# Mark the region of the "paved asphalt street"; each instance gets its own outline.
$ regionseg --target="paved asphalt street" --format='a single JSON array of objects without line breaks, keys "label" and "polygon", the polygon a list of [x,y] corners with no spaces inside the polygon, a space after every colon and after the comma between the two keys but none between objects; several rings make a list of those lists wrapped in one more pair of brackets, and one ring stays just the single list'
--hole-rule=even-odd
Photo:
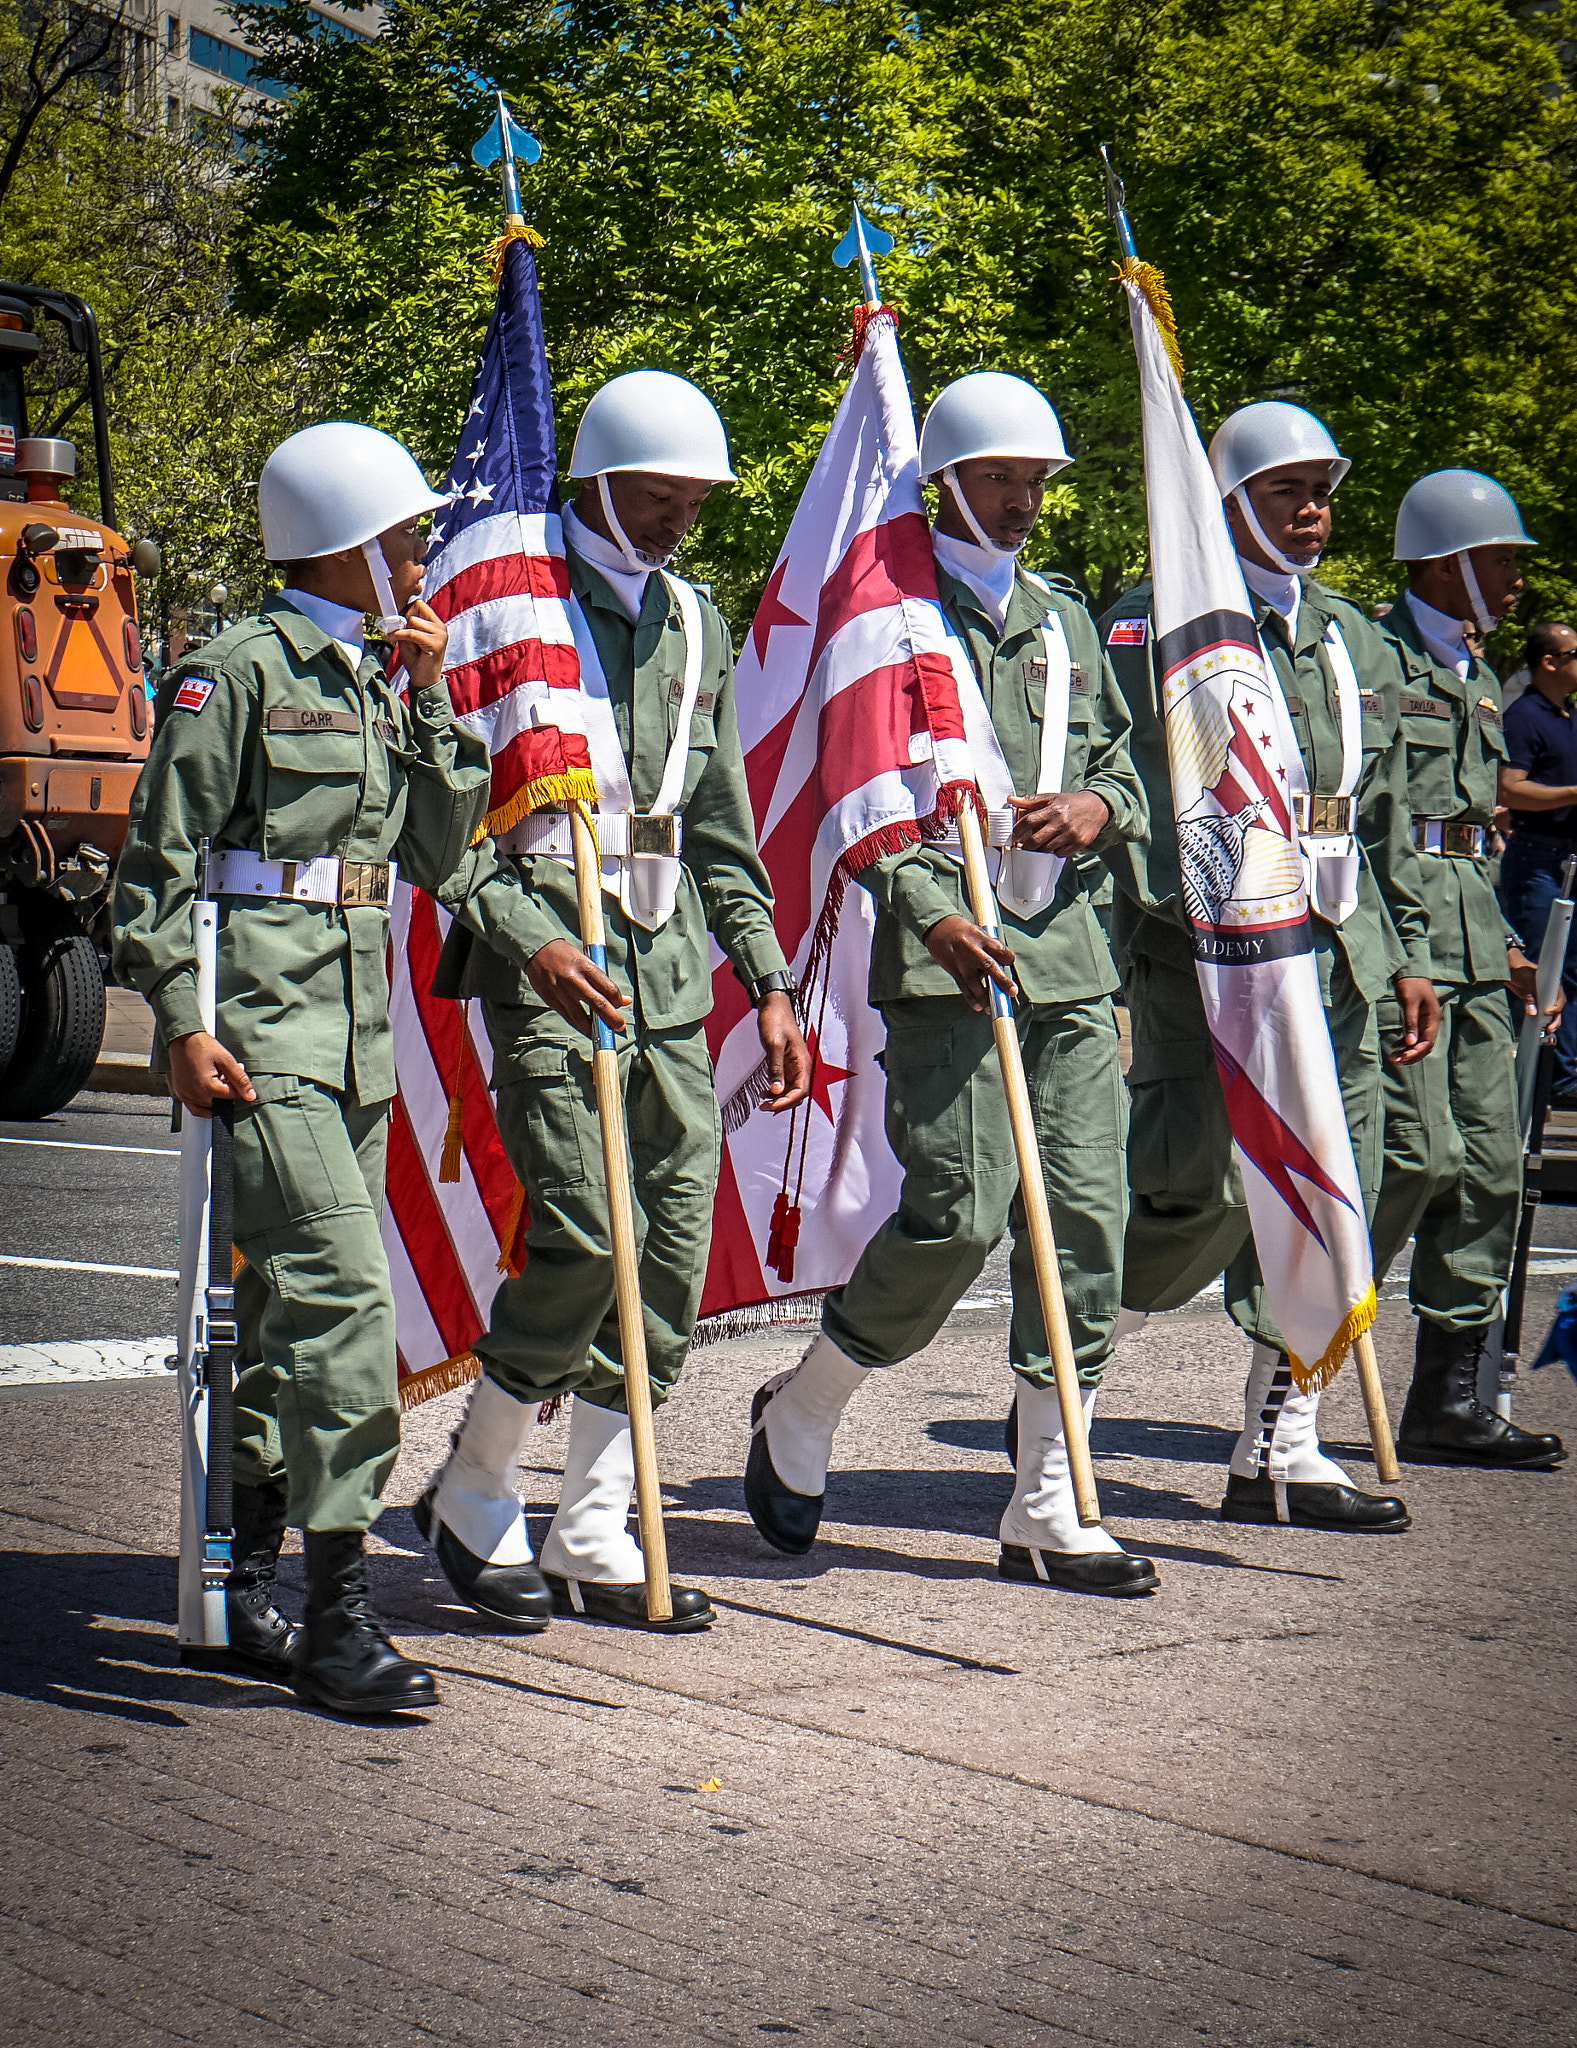
[{"label": "paved asphalt street", "polygon": [[[659,1425],[673,1573],[709,1589],[719,1616],[710,1633],[672,1640],[562,1620],[532,1639],[488,1633],[456,1604],[409,1515],[464,1404],[452,1394],[413,1412],[372,1547],[379,1601],[405,1646],[437,1667],[445,1704],[431,1716],[356,1725],[300,1710],[286,1692],[181,1667],[173,1638],[177,1448],[174,1385],[157,1360],[174,1318],[170,1279],[98,1267],[174,1270],[176,1163],[166,1104],[98,1096],[41,1125],[0,1125],[0,1769],[0,2048],[519,2048],[680,2048],[793,2036],[832,2048],[1181,2048],[1567,2048],[1577,1979],[1577,1892],[1572,1853],[1574,1477],[1403,1467],[1412,1532],[1374,1540],[1220,1524],[1223,1462],[1238,1423],[1246,1348],[1209,1302],[1155,1321],[1119,1355],[1091,1439],[1111,1531],[1157,1561],[1162,1591],[1146,1602],[1093,1601],[998,1580],[996,1526],[1006,1499],[1003,1262],[1000,1254],[931,1349],[860,1391],[839,1436],[821,1541],[801,1560],[767,1551],[739,1500],[751,1391],[800,1352],[793,1332],[698,1351]],[[1577,1212],[1542,1217],[1528,1325],[1536,1343],[1577,1266]],[[1360,1486],[1376,1485],[1351,1371],[1325,1397],[1322,1433]],[[519,1478],[536,1540],[557,1497],[564,1420],[529,1437]],[[1408,1381],[1413,1326],[1394,1276],[1375,1333],[1393,1419]],[[1557,1368],[1524,1383],[1518,1417],[1577,1441],[1577,1387]],[[283,1604],[300,1612],[302,1562],[293,1536],[282,1566]]]}]

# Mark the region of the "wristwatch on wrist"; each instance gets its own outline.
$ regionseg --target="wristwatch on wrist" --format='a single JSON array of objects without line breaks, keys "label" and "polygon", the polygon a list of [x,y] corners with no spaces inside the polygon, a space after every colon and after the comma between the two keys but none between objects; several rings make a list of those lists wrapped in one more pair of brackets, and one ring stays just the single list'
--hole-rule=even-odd
[{"label": "wristwatch on wrist", "polygon": [[792,971],[786,969],[769,973],[747,983],[748,992],[752,1005],[758,1007],[767,996],[774,993],[783,993],[791,998],[798,992],[798,983]]},{"label": "wristwatch on wrist", "polygon": [[1508,931],[1506,935],[1506,948],[1508,952],[1512,950],[1525,951],[1521,938],[1514,932]]}]

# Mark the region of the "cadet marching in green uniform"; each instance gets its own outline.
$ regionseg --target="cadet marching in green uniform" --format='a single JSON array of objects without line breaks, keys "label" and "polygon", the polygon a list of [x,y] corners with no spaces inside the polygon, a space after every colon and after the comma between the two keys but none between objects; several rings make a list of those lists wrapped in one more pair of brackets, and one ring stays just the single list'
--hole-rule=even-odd
[{"label": "cadet marching in green uniform", "polygon": [[[556,941],[580,949],[574,868],[540,848],[557,832],[567,850],[567,819],[535,813],[440,896],[481,943],[470,950],[459,992],[480,997],[494,1054],[498,1128],[530,1206],[523,1271],[501,1284],[476,1352],[483,1368],[451,1457],[418,1507],[418,1518],[455,1590],[484,1616],[521,1631],[540,1627],[556,1611],[645,1628],[644,1564],[627,1526],[634,1474],[614,1292],[601,1138],[585,1027],[552,1007],[532,980],[532,966]],[[704,1279],[721,1146],[721,1126],[703,1025],[711,1006],[710,934],[760,1006],[775,996],[785,1017],[793,984],[773,928],[771,888],[758,854],[734,706],[732,643],[717,609],[696,592],[700,671],[678,800],[683,836],[671,914],[653,928],[607,902],[607,976],[630,1010],[618,1055],[629,1131],[649,1369],[654,1401],[667,1398],[688,1350]],[[605,478],[732,480],[721,421],[696,387],[662,373],[638,372],[602,387],[582,423],[572,464],[618,537],[610,539],[569,508],[563,516],[571,589],[597,649],[636,813],[652,809],[681,726],[688,643],[680,583],[628,542]],[[514,1489],[519,1450],[540,1402],[575,1395],[561,1501],[537,1568]],[[712,1614],[702,1591],[674,1586],[672,1630],[704,1628]]]},{"label": "cadet marching in green uniform", "polygon": [[[1066,746],[1048,790],[1089,793],[1092,822],[1037,909],[1002,900],[1001,928],[1019,995],[1018,1022],[1078,1368],[1089,1411],[1106,1363],[1120,1302],[1126,1110],[1112,997],[1119,980],[1090,899],[1105,876],[1101,853],[1145,831],[1145,804],[1127,749],[1128,716],[1081,600],[1014,562],[1040,504],[1045,477],[1068,461],[1055,415],[1040,394],[1016,378],[980,372],[946,388],[928,414],[921,437],[921,470],[941,476],[944,510],[933,538],[942,608],[976,675],[1015,790],[1034,793],[1041,781],[1043,722],[1066,723]],[[1018,1169],[989,1010],[972,1003],[926,940],[953,927],[974,934],[959,860],[932,843],[884,855],[855,877],[877,905],[868,997],[885,1019],[888,1140],[904,1171],[899,1207],[869,1242],[850,1280],[826,1297],[819,1334],[799,1366],[757,1392],[745,1502],[765,1539],[791,1555],[809,1550],[819,1525],[833,1437],[847,1400],[872,1370],[897,1364],[929,1344],[1013,1220],[1011,1357],[1020,1391],[1021,1480],[1003,1525],[1002,1574],[1112,1594],[1148,1593],[1157,1581],[1149,1560],[1128,1557],[1103,1530],[1079,1528],[1031,1251],[1016,1204]],[[1014,496],[1020,501],[1009,542],[980,525],[981,509]],[[1066,648],[1066,670],[1047,648]]]},{"label": "cadet marching in green uniform", "polygon": [[[1413,836],[1420,852],[1434,976],[1443,1009],[1440,1032],[1428,1059],[1408,1068],[1387,1067],[1384,1091],[1385,1168],[1372,1225],[1376,1273],[1383,1276],[1410,1236],[1415,1239],[1408,1292],[1418,1323],[1415,1373],[1397,1437],[1398,1453],[1411,1461],[1542,1468],[1563,1456],[1559,1438],[1518,1429],[1485,1407],[1478,1397],[1479,1361],[1500,1314],[1514,1249],[1523,1167],[1508,972],[1532,973],[1500,909],[1483,855],[1506,751],[1501,729],[1501,688],[1494,671],[1468,646],[1461,622],[1404,589],[1382,623],[1405,668],[1400,708]],[[1452,483],[1462,472],[1445,472],[1414,484],[1397,515],[1397,558],[1431,565],[1472,546],[1526,542],[1514,507],[1497,486],[1489,524]],[[1381,1002],[1381,1031],[1395,1029],[1394,1003]]]},{"label": "cadet marching in green uniform", "polygon": [[[409,705],[362,646],[362,608],[291,587],[185,660],[166,681],[153,749],[136,791],[114,905],[116,971],[147,998],[178,1079],[184,1050],[203,1044],[191,919],[201,842],[211,841],[210,891],[219,901],[217,1034],[230,1078],[195,1099],[234,1101],[236,1242],[247,1263],[236,1284],[240,1338],[235,1437],[236,1563],[227,1599],[232,1660],[347,1712],[431,1704],[433,1679],[388,1646],[367,1603],[362,1544],[400,1447],[394,1308],[380,1228],[388,1107],[395,1090],[385,962],[393,862],[408,879],[434,890],[460,865],[487,806],[487,746],[455,723],[438,665],[413,668]],[[259,485],[266,548],[303,585],[323,566],[374,594],[362,550],[405,544],[404,581],[419,589],[419,516],[440,503],[399,444],[366,428],[334,424],[294,436],[272,455]],[[304,1530],[310,1589],[305,1643],[270,1603],[274,1564],[285,1525]],[[440,655],[445,629],[419,606]]]},{"label": "cadet marching in green uniform", "polygon": [[[1291,1521],[1341,1529],[1406,1527],[1401,1502],[1360,1494],[1317,1445],[1315,1396],[1293,1388],[1280,1332],[1269,1315],[1183,910],[1170,778],[1146,583],[1101,619],[1102,638],[1133,716],[1132,750],[1151,808],[1151,839],[1115,856],[1114,941],[1132,1021],[1130,1210],[1123,1267],[1124,1337],[1150,1313],[1174,1309],[1224,1274],[1225,1306],[1255,1345],[1245,1400],[1245,1427],[1233,1454],[1222,1513],[1227,1520]],[[1275,551],[1274,567],[1249,559],[1238,551],[1263,648],[1284,694],[1310,788],[1308,821],[1342,852],[1315,862],[1314,947],[1359,1180],[1371,1209],[1380,1184],[1382,1038],[1377,1006],[1398,979],[1428,982],[1430,955],[1399,733],[1400,666],[1375,624]],[[1231,416],[1209,451],[1224,498],[1265,475],[1315,476],[1324,495],[1348,467],[1319,422],[1291,405],[1259,405]]]}]

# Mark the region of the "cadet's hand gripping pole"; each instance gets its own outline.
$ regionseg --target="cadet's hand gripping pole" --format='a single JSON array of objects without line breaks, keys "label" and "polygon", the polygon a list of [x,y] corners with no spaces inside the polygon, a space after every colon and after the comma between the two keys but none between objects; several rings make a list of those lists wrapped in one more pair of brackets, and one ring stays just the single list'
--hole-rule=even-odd
[{"label": "cadet's hand gripping pole", "polygon": [[[996,983],[988,980],[994,1037],[1000,1061],[1020,1177],[1020,1190],[1030,1241],[1043,1317],[1054,1370],[1076,1508],[1081,1526],[1099,1526],[1100,1514],[1058,1260],[1016,1022],[1010,999]],[[960,806],[959,831],[973,920],[994,938],[1000,937],[995,900],[989,878],[979,815],[972,802]]]},{"label": "cadet's hand gripping pole", "polygon": [[[620,1091],[616,1035],[600,1018],[594,1018],[593,1070],[604,1156],[617,1311],[635,1470],[637,1512],[646,1578],[647,1617],[653,1623],[671,1619],[672,1607],[656,1452],[623,1103]],[[570,813],[582,943],[594,966],[606,972],[606,949],[601,897],[601,861],[594,831],[584,806],[575,804]]]},{"label": "cadet's hand gripping pole", "polygon": [[1521,1136],[1526,1145],[1532,1120],[1536,1072],[1549,1009],[1560,987],[1574,916],[1574,876],[1577,872],[1577,857],[1565,862],[1561,895],[1553,902],[1540,951],[1536,975],[1536,1015],[1523,1019],[1516,1056],[1516,1072]]},{"label": "cadet's hand gripping pole", "polygon": [[[231,1268],[233,1228],[233,1111],[217,1105],[211,1120],[183,1113],[179,1203],[180,1271],[176,1360],[182,1416],[182,1472],[178,1590],[178,1639],[186,1661],[203,1662],[203,1653],[228,1644],[224,1587],[232,1565],[233,1364],[237,1341]],[[202,841],[191,921],[202,1029],[213,1035],[217,1021],[216,974],[217,905],[208,895],[209,841]]]}]

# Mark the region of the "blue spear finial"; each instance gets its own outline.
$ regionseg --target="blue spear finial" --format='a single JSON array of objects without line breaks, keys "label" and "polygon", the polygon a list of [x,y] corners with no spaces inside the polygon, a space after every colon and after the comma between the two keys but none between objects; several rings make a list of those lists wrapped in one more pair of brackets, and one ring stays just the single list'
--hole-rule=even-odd
[{"label": "blue spear finial", "polygon": [[867,221],[856,203],[850,228],[834,250],[832,259],[838,267],[846,267],[857,261],[866,306],[875,307],[881,303],[872,258],[890,253],[895,246],[894,237]]},{"label": "blue spear finial", "polygon": [[500,165],[505,214],[510,227],[523,223],[516,168],[517,159],[528,165],[536,163],[542,155],[541,144],[512,118],[505,105],[502,93],[495,88],[497,112],[490,126],[472,147],[473,161],[483,169],[497,161]]},{"label": "blue spear finial", "polygon": [[1137,252],[1126,209],[1126,197],[1124,183],[1112,163],[1107,145],[1099,145],[1099,153],[1103,168],[1106,190],[1106,211],[1115,229],[1124,258],[1137,261]]}]

